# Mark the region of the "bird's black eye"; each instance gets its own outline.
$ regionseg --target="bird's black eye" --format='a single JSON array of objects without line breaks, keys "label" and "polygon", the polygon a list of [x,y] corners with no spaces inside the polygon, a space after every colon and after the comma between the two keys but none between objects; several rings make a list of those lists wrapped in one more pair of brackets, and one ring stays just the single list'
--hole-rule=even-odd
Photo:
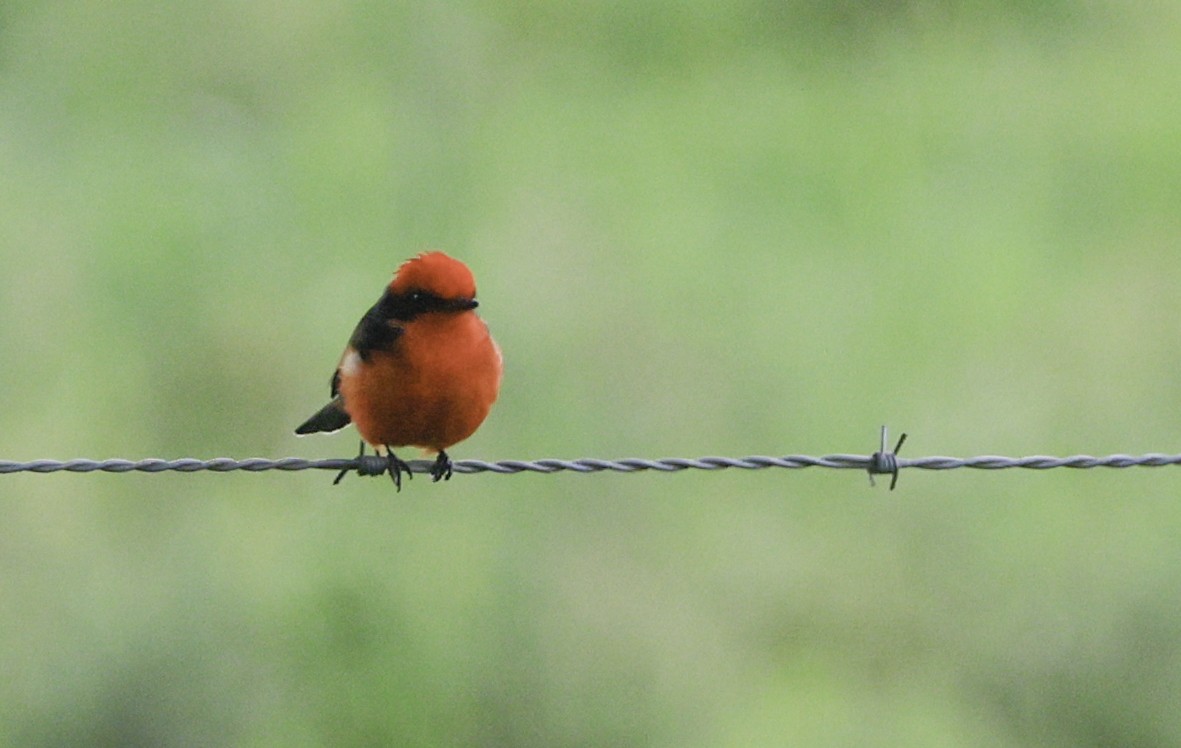
[{"label": "bird's black eye", "polygon": [[438,296],[428,291],[421,289],[410,289],[400,293],[387,293],[379,303],[380,312],[385,318],[406,321],[413,319],[418,315],[440,310],[442,299]]}]

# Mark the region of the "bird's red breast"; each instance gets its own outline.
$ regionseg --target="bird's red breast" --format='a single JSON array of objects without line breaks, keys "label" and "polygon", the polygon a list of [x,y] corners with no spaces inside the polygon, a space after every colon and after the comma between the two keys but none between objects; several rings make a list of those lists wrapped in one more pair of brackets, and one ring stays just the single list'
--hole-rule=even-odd
[{"label": "bird's red breast", "polygon": [[347,351],[342,362],[339,388],[345,410],[363,437],[369,444],[395,446],[411,445],[441,451],[471,436],[486,418],[498,394],[502,371],[501,355],[484,322],[471,311],[450,315],[424,316],[406,324],[402,334],[392,349],[373,351],[366,362],[356,351]]}]

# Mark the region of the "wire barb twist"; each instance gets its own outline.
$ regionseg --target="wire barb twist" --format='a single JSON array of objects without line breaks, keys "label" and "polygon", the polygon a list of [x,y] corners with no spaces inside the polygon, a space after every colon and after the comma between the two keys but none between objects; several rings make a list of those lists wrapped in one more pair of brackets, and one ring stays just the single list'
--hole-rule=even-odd
[{"label": "wire barb twist", "polygon": [[871,456],[869,466],[867,470],[871,487],[875,485],[874,474],[887,474],[891,475],[889,490],[893,491],[897,484],[900,466],[896,455],[900,450],[907,437],[906,433],[902,434],[892,452],[887,451],[888,437],[887,425],[882,425],[880,433],[880,449]]}]

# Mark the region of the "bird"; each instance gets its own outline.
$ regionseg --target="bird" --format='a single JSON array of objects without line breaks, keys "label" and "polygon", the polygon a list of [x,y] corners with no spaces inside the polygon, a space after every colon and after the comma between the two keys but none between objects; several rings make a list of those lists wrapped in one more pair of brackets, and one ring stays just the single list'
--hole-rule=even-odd
[{"label": "bird", "polygon": [[[401,473],[413,478],[409,465],[395,455],[394,448],[413,446],[438,454],[429,471],[434,482],[452,477],[453,466],[446,450],[471,436],[486,419],[499,393],[503,369],[503,357],[485,322],[477,314],[476,286],[473,274],[464,263],[439,251],[422,252],[402,263],[376,303],[359,319],[331,379],[331,400],[296,429],[296,435],[338,431],[352,422],[361,436],[360,457],[365,455],[365,443],[372,445],[376,454],[385,448],[388,470],[397,490],[401,490]],[[334,485],[346,475],[347,469],[338,474]]]}]

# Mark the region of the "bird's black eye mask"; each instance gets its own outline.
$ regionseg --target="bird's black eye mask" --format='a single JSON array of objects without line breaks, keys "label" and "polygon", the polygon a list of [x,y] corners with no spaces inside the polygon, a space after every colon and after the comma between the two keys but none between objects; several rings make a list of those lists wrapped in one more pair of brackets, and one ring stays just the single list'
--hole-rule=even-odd
[{"label": "bird's black eye mask", "polygon": [[387,289],[376,306],[380,316],[387,319],[406,323],[423,314],[437,312],[458,312],[474,309],[477,305],[475,299],[462,298],[447,299],[427,291],[412,289],[403,293],[392,293]]}]

